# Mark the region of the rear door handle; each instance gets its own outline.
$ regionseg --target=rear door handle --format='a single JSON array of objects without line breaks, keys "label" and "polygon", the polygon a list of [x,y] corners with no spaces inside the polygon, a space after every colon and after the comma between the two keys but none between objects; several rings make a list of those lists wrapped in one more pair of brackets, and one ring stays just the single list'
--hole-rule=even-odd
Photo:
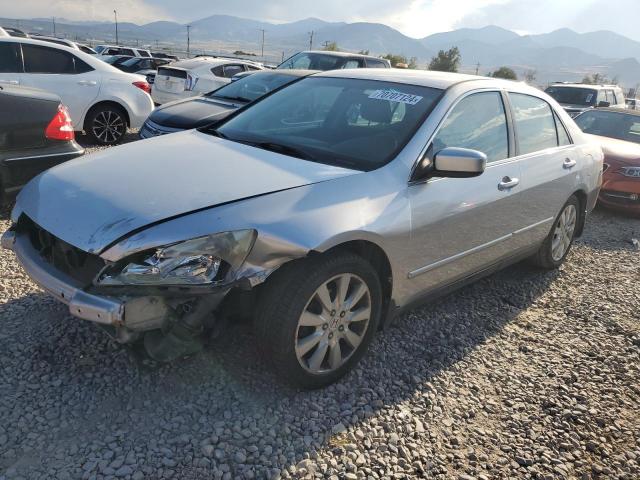
[{"label": "rear door handle", "polygon": [[577,163],[577,161],[569,158],[566,158],[563,163],[563,168],[566,169],[570,169],[574,167]]},{"label": "rear door handle", "polygon": [[81,80],[77,82],[79,84],[77,85],[88,86],[93,86],[97,85],[97,81]]},{"label": "rear door handle", "polygon": [[508,190],[518,185],[519,183],[519,179],[517,178],[512,178],[506,175],[498,185],[498,190],[503,191]]}]

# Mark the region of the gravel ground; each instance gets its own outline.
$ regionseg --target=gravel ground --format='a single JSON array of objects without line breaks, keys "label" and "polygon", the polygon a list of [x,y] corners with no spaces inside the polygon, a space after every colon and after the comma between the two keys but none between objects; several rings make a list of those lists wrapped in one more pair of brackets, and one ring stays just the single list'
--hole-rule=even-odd
[{"label": "gravel ground", "polygon": [[[597,209],[565,265],[558,272],[544,273],[519,264],[407,315],[374,340],[369,354],[346,379],[321,391],[299,392],[281,384],[257,356],[250,325],[235,325],[197,356],[160,367],[148,362],[130,348],[117,345],[92,324],[71,318],[62,306],[45,296],[21,271],[10,252],[0,252],[0,479],[102,478],[147,479],[325,478],[336,479],[385,478],[625,478],[640,479],[640,330],[639,253],[630,241],[640,237],[640,221]],[[0,232],[9,226],[6,209],[0,216]]]}]

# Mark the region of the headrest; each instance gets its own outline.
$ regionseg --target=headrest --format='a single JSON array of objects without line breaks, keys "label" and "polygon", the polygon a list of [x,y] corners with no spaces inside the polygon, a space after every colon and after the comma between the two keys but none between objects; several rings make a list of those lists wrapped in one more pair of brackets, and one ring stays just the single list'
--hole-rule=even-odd
[{"label": "headrest", "polygon": [[371,122],[386,124],[390,124],[393,114],[390,102],[385,100],[371,99],[368,98],[362,102],[360,110],[360,115],[362,118]]}]

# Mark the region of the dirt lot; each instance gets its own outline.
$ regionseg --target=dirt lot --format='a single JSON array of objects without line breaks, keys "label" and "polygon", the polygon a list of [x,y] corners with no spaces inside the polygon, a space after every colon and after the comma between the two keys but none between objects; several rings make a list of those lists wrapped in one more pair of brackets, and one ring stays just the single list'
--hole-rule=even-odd
[{"label": "dirt lot", "polygon": [[[374,341],[370,353],[346,379],[322,391],[298,392],[280,384],[257,355],[250,325],[235,325],[200,355],[164,366],[152,365],[129,348],[117,345],[92,324],[69,317],[64,307],[43,294],[21,271],[10,252],[0,251],[0,478],[92,478],[158,479],[313,478],[351,479],[368,478],[640,478],[640,254],[630,241],[640,237],[640,221],[597,209],[563,268],[548,274],[519,264],[432,304],[412,311]],[[6,210],[0,217],[0,233],[9,226]]]}]

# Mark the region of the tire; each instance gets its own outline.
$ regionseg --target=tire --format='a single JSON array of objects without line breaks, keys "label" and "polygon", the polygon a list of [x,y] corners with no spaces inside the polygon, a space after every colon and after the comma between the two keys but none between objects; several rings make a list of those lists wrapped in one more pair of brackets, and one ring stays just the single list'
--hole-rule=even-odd
[{"label": "tire", "polygon": [[[346,374],[360,359],[366,351],[378,327],[381,315],[382,291],[379,278],[373,267],[360,256],[346,252],[341,252],[294,261],[283,266],[270,277],[260,295],[255,322],[261,350],[283,379],[294,386],[309,389],[321,388],[336,381]],[[323,308],[318,292],[321,288],[329,297],[323,296],[327,308]],[[337,302],[337,294],[343,290],[346,302]]]},{"label": "tire", "polygon": [[[538,267],[549,270],[556,269],[563,263],[571,249],[580,218],[580,202],[576,196],[572,195],[563,207],[554,222],[550,232],[538,251],[530,260],[532,264]],[[562,243],[560,246],[558,242]]]},{"label": "tire", "polygon": [[127,119],[125,111],[119,106],[111,104],[105,104],[94,107],[89,113],[85,121],[85,132],[93,143],[100,145],[114,145],[121,142],[127,130]]}]

